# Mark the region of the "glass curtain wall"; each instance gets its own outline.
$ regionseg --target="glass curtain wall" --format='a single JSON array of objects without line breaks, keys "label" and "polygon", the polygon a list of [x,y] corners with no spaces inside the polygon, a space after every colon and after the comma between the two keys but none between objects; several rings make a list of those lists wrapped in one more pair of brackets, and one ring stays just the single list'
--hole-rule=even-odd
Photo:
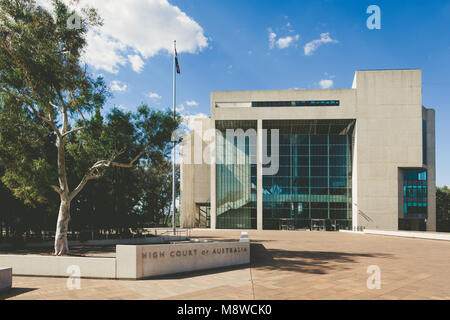
[{"label": "glass curtain wall", "polygon": [[216,121],[216,228],[237,229],[256,229],[256,199],[257,195],[256,190],[256,139],[257,121]]},{"label": "glass curtain wall", "polygon": [[269,156],[272,148],[270,135],[272,129],[279,129],[279,169],[277,174],[270,176],[263,176],[263,229],[280,229],[282,225],[291,225],[295,228],[313,228],[318,225],[327,230],[347,229],[351,228],[351,204],[353,132],[355,120],[341,120],[287,120],[263,121],[263,128],[268,129],[267,152]]},{"label": "glass curtain wall", "polygon": [[427,194],[428,190],[427,183],[427,171],[424,169],[405,169],[403,173],[403,177],[404,183],[403,185],[404,213],[405,218],[419,218],[423,219],[427,218]]}]

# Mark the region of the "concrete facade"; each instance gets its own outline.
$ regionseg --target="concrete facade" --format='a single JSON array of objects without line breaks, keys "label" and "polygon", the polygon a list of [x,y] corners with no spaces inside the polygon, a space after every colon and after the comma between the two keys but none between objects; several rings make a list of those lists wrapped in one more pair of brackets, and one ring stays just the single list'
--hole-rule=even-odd
[{"label": "concrete facade", "polygon": [[[378,70],[356,71],[351,89],[241,91],[211,92],[211,118],[198,121],[193,131],[185,138],[181,179],[181,213],[183,227],[196,227],[197,203],[207,201],[210,205],[210,225],[213,230],[216,226],[216,170],[215,161],[215,146],[214,131],[216,120],[256,120],[258,133],[257,146],[257,229],[262,229],[262,180],[261,165],[262,142],[261,134],[263,120],[283,120],[302,119],[306,120],[329,119],[352,119],[356,121],[353,140],[352,197],[352,221],[353,229],[364,228],[379,230],[399,230],[399,219],[405,218],[403,214],[403,169],[426,169],[428,182],[428,216],[426,220],[426,231],[436,231],[435,184],[435,147],[434,110],[423,108],[422,101],[421,69],[410,69],[406,70]],[[341,103],[336,107],[252,107],[253,101],[297,101],[300,100],[337,100]],[[206,161],[195,161],[194,151],[201,144],[201,153]],[[192,150],[187,157],[186,149]]]},{"label": "concrete facade", "polygon": [[[181,146],[180,151],[183,162],[181,165],[181,176],[183,177],[180,182],[180,190],[183,215],[180,216],[180,223],[187,228],[191,228],[195,226],[199,219],[198,215],[200,204],[207,204],[210,200],[210,195],[211,185],[215,185],[210,176],[210,172],[211,168],[210,163],[212,155],[209,151],[208,146],[211,137],[208,136],[208,129],[211,133],[212,123],[210,119],[199,119],[195,121],[194,130],[184,137]],[[196,149],[201,152],[195,152]]]}]

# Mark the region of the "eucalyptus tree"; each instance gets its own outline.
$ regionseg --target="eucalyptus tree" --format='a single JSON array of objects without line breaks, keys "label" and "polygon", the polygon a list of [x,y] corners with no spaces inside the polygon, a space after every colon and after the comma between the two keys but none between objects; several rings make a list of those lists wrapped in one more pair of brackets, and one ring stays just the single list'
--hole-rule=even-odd
[{"label": "eucalyptus tree", "polygon": [[[108,95],[107,87],[102,78],[93,78],[82,63],[82,54],[87,44],[86,39],[88,30],[92,27],[101,26],[102,22],[95,9],[87,8],[76,11],[68,8],[62,1],[54,0],[52,12],[48,12],[39,6],[32,0],[0,0],[0,100],[3,108],[9,112],[4,115],[12,115],[8,130],[16,133],[4,147],[14,148],[17,144],[15,161],[6,162],[3,182],[15,195],[27,202],[43,202],[46,185],[59,195],[60,202],[56,228],[54,251],[55,255],[63,255],[69,252],[67,237],[71,202],[83,189],[90,180],[98,179],[103,176],[105,169],[112,167],[132,168],[142,156],[152,151],[151,147],[148,143],[142,150],[133,150],[133,157],[125,148],[108,150],[110,146],[92,142],[96,138],[84,136],[79,146],[93,159],[95,155],[110,155],[106,158],[98,158],[89,165],[80,181],[73,184],[69,182],[66,160],[68,143],[72,135],[79,135],[83,136],[89,125],[89,114],[101,108]],[[30,150],[36,145],[41,145],[49,134],[55,141],[56,167],[52,162],[51,157],[40,156],[39,152],[30,155]],[[141,143],[147,138],[145,130],[140,136]],[[19,126],[15,127],[15,119],[20,119]],[[77,23],[75,27],[72,22],[75,16]],[[76,124],[72,129],[71,122]]]}]

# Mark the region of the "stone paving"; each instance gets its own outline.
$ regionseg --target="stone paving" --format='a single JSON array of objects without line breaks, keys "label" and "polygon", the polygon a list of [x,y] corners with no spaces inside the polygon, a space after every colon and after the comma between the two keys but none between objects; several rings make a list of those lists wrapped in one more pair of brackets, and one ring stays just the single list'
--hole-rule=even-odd
[{"label": "stone paving", "polygon": [[[212,299],[216,300],[233,299],[241,300],[258,299],[444,299],[450,299],[450,241],[416,239],[387,236],[329,232],[289,231],[249,231],[251,242],[251,262],[250,266],[192,273],[146,280],[131,281],[117,280],[81,279],[81,290],[68,290],[66,278],[21,277],[13,276],[13,289],[8,293],[0,294],[0,299],[181,299]],[[215,239],[237,239],[241,231],[219,230],[193,230],[191,237]],[[368,289],[366,284],[369,276],[366,269],[372,265],[378,266],[381,271],[381,289]]]}]

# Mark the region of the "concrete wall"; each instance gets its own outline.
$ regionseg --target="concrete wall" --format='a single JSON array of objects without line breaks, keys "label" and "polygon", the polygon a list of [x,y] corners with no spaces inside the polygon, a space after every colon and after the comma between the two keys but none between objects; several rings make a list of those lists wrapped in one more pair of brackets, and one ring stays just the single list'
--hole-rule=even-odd
[{"label": "concrete wall", "polygon": [[398,230],[399,190],[398,168],[405,167],[422,167],[422,105],[421,70],[381,70],[379,71],[357,71],[355,77],[357,104],[356,116],[358,128],[358,139],[357,145],[358,155],[357,168],[358,172],[357,183],[357,208],[369,217],[369,221],[358,216],[358,225],[371,229]]},{"label": "concrete wall", "polygon": [[8,291],[12,286],[12,268],[10,268],[0,267],[0,292],[4,291]]},{"label": "concrete wall", "polygon": [[[263,120],[294,119],[354,119],[356,112],[356,90],[352,89],[331,89],[327,90],[275,90],[253,91],[235,91],[211,92],[211,118],[217,120]],[[272,108],[264,107],[257,108],[247,107],[237,107],[231,108],[219,107],[221,102],[226,101],[234,102],[243,101],[290,101],[292,100],[340,100],[340,106],[336,107],[313,107],[315,108],[301,107],[296,108],[288,107],[276,107]]]},{"label": "concrete wall", "polygon": [[213,243],[190,243],[165,245],[133,246],[117,246],[117,279],[140,279],[154,276],[179,273],[198,270],[210,269],[228,266],[248,264],[250,261],[250,244],[239,242],[217,242]]},{"label": "concrete wall", "polygon": [[[352,212],[353,220],[353,227],[363,227],[373,229],[398,230],[398,218],[402,216],[401,170],[405,168],[427,168],[429,183],[429,218],[427,222],[427,230],[435,230],[435,152],[434,111],[422,108],[422,93],[421,70],[416,69],[408,70],[372,70],[355,72],[352,89],[310,90],[227,91],[211,93],[211,128],[216,120],[259,120],[320,119],[356,119],[352,188],[353,196]],[[252,108],[250,101],[290,101],[293,100],[340,100],[340,107],[268,107]],[[213,226],[215,207],[215,166],[210,166],[211,221]],[[428,165],[423,165],[422,144],[422,119],[427,119],[427,151]],[[187,197],[196,198],[196,181],[184,178],[185,182],[191,185],[194,194]],[[262,218],[262,206],[258,205],[257,217]],[[185,211],[186,218],[190,213]]]},{"label": "concrete wall", "polygon": [[12,267],[14,275],[52,276],[61,277],[67,277],[71,275],[68,272],[70,266],[75,266],[80,267],[81,277],[86,278],[109,278],[114,279],[116,276],[116,258],[110,258],[82,257],[62,257],[50,256],[28,255],[0,255],[0,265],[5,266]]},{"label": "concrete wall", "polygon": [[194,130],[184,137],[182,143],[180,152],[182,157],[180,191],[180,208],[181,214],[180,221],[182,228],[189,228],[196,227],[196,221],[199,209],[197,204],[203,204],[210,201],[211,184],[210,173],[210,155],[207,151],[208,142],[206,134],[211,127],[211,119],[196,119],[194,122]]}]

